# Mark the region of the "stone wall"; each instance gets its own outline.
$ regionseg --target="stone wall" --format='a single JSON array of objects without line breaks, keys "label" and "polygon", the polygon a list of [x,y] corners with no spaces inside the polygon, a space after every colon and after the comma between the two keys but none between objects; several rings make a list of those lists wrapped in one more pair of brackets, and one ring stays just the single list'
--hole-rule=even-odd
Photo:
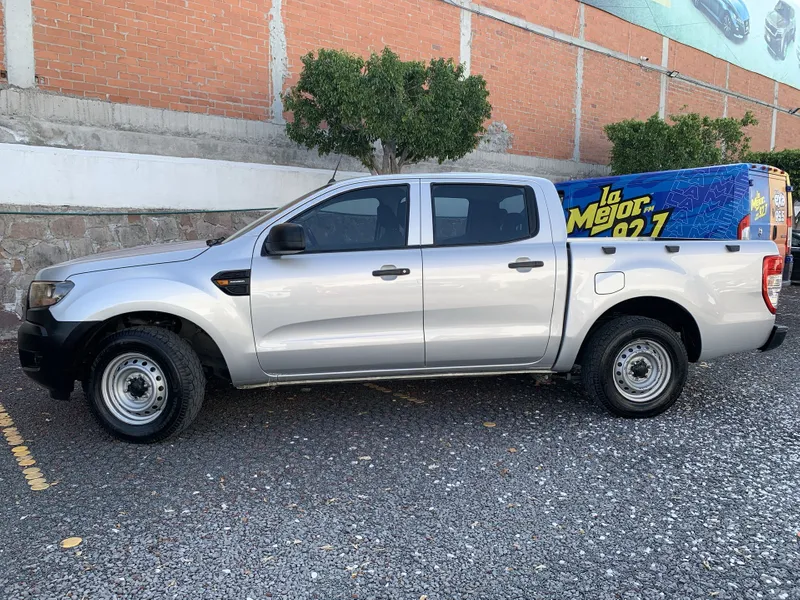
[{"label": "stone wall", "polygon": [[21,207],[0,205],[0,287],[2,291],[2,306],[0,310],[0,339],[14,336],[23,316],[24,300],[30,282],[41,268],[54,264],[100,252],[156,243],[214,238],[228,235],[262,215],[263,211],[230,212],[152,213],[117,211],[110,213],[87,209],[70,209],[69,214],[54,213],[52,207]]}]

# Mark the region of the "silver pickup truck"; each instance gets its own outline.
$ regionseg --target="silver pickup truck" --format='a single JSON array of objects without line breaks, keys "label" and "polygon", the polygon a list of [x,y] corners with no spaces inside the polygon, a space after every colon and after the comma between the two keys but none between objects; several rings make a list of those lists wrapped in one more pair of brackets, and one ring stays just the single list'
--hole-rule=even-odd
[{"label": "silver pickup truck", "polygon": [[[554,184],[542,178],[503,175],[441,174],[370,177],[337,183],[309,193],[224,239],[131,249],[80,259],[43,269],[30,286],[26,316],[17,338],[22,369],[56,398],[67,398],[80,380],[91,411],[109,433],[131,442],[155,442],[180,432],[195,418],[203,401],[206,375],[221,375],[238,388],[312,382],[516,373],[567,373],[579,365],[587,393],[618,416],[647,417],[666,411],[682,393],[689,363],[753,349],[769,350],[782,344],[787,329],[774,325],[783,264],[774,242],[613,239],[567,240],[563,211]],[[600,207],[597,213],[631,214],[622,199],[619,206]]]}]

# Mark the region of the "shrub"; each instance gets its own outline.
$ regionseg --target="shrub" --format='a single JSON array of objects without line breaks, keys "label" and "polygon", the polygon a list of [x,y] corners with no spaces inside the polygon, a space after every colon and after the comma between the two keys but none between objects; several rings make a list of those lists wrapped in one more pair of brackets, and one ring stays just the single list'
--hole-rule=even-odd
[{"label": "shrub", "polygon": [[612,143],[611,162],[612,173],[616,175],[698,167],[741,162],[745,162],[750,146],[750,139],[745,133],[745,127],[758,124],[752,113],[747,112],[742,119],[726,118],[712,118],[693,113],[670,116],[671,125],[657,115],[650,117],[647,121],[629,120],[607,125],[604,130]]},{"label": "shrub", "polygon": [[[457,65],[450,59],[434,59],[427,64],[417,61],[404,61],[386,47],[380,55],[374,54],[367,60],[344,51],[322,49],[302,57],[303,69],[298,82],[284,97],[285,108],[293,112],[293,119],[285,126],[289,138],[301,145],[317,149],[321,155],[332,153],[349,155],[358,159],[373,173],[399,173],[405,165],[432,158],[441,162],[460,158],[476,148],[491,112],[485,80],[480,76],[465,77],[463,65]],[[380,158],[376,152],[376,145],[382,149]]]}]

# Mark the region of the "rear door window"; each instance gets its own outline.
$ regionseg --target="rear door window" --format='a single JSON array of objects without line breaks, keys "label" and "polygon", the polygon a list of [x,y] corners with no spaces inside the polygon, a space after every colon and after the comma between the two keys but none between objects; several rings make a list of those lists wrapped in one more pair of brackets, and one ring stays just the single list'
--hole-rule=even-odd
[{"label": "rear door window", "polygon": [[535,198],[532,190],[526,186],[470,184],[433,184],[431,188],[433,214],[434,244],[440,246],[494,244],[511,242],[532,237],[537,233],[538,226],[536,218]]}]

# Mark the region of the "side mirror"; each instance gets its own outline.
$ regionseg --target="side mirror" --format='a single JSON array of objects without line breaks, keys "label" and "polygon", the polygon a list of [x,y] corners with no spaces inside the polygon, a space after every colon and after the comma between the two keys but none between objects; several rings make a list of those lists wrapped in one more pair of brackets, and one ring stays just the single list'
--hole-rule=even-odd
[{"label": "side mirror", "polygon": [[264,243],[262,250],[262,255],[274,255],[278,256],[299,253],[305,250],[306,247],[304,230],[302,226],[294,223],[283,223],[275,226],[271,229]]}]

